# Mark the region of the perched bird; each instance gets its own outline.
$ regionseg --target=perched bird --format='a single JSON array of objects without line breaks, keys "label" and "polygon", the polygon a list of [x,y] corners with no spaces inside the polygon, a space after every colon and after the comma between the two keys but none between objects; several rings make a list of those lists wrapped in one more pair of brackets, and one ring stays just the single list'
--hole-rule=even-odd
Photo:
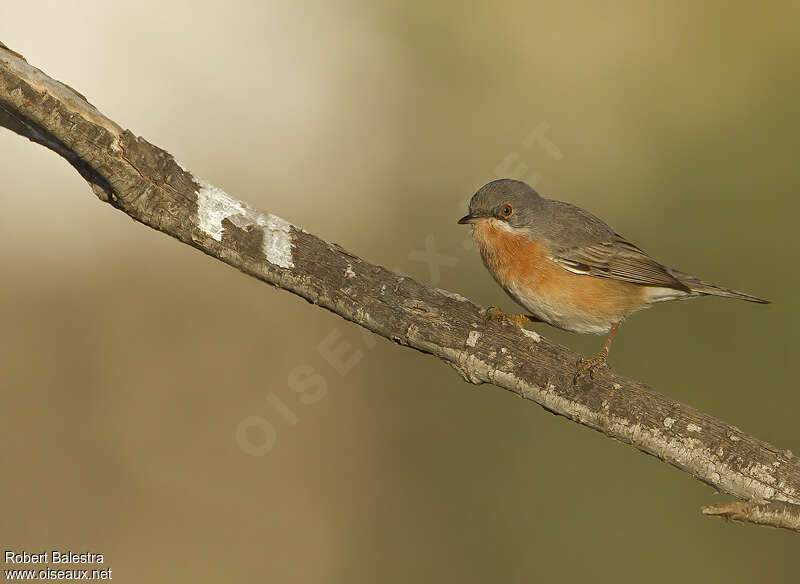
[{"label": "perched bird", "polygon": [[596,357],[579,361],[575,381],[587,370],[592,376],[596,368],[605,366],[612,340],[622,321],[632,313],[658,302],[710,295],[734,298],[765,304],[769,301],[744,293],[710,284],[657,262],[639,248],[622,237],[604,222],[581,208],[564,202],[543,198],[530,186],[518,180],[502,179],[488,183],[476,192],[470,201],[468,214],[457,222],[472,225],[473,237],[488,270],[503,289],[532,315],[493,315],[521,326],[524,321],[542,321],[567,331],[608,335],[604,347]]}]

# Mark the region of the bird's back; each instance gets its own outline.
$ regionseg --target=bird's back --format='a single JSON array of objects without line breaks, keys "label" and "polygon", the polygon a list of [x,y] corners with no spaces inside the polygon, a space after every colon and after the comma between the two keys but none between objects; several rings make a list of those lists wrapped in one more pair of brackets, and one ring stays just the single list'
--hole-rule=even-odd
[{"label": "bird's back", "polygon": [[546,199],[545,211],[542,215],[542,222],[532,230],[531,237],[536,237],[539,230],[538,238],[547,244],[554,259],[565,269],[584,275],[622,280],[653,288],[651,296],[653,302],[709,295],[740,299],[752,302],[765,303],[769,301],[749,294],[711,284],[658,262],[636,245],[625,239],[606,223],[586,210],[566,202]]}]

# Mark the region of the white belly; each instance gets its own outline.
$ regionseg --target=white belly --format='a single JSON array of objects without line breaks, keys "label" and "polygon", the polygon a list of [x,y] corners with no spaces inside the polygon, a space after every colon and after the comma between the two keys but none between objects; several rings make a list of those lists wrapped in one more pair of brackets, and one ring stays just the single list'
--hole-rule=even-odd
[{"label": "white belly", "polygon": [[596,315],[575,312],[574,307],[566,304],[557,297],[550,297],[527,293],[523,289],[512,284],[504,288],[511,298],[535,316],[548,324],[567,331],[585,334],[596,334],[600,335],[609,333],[615,321]]}]

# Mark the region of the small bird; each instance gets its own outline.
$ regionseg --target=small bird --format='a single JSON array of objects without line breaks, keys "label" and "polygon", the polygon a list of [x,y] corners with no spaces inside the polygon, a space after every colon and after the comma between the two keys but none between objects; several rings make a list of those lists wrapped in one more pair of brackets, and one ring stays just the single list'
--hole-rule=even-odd
[{"label": "small bird", "polygon": [[603,348],[595,357],[578,361],[575,382],[587,371],[593,377],[595,370],[606,365],[611,343],[622,321],[632,313],[661,301],[686,299],[709,295],[740,299],[765,304],[770,301],[744,293],[710,284],[657,262],[598,218],[583,209],[568,203],[544,198],[522,181],[501,179],[486,184],[475,193],[469,204],[469,213],[459,220],[458,224],[471,224],[474,239],[487,269],[508,295],[532,314],[507,315],[499,311],[491,317],[510,321],[521,327],[525,321],[541,321],[570,332],[608,335]]}]

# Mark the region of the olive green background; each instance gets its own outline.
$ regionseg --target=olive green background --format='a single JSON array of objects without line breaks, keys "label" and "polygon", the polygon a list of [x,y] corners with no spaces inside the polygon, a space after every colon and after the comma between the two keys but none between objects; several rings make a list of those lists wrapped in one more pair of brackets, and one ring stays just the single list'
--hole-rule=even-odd
[{"label": "olive green background", "polygon": [[[7,131],[0,131],[0,293],[2,409],[0,547],[31,552],[51,549],[102,552],[116,580],[127,582],[220,581],[311,582],[798,582],[798,535],[710,520],[699,515],[700,505],[730,500],[667,465],[489,386],[470,386],[437,360],[361,333],[355,326],[143,227],[98,201],[77,173],[56,155]],[[1,3],[0,39],[50,75],[73,86],[114,121],[173,153],[185,166],[234,195],[376,262],[481,302],[514,308],[482,266],[457,220],[474,190],[499,175],[534,180],[541,193],[586,207],[663,262],[713,282],[773,299],[770,307],[714,298],[662,305],[631,318],[618,336],[610,358],[613,368],[784,448],[800,452],[796,380],[798,255],[799,9],[791,3],[531,2],[142,2]],[[325,398],[307,405],[290,386],[290,373],[310,368],[328,385]],[[543,335],[586,353],[598,351],[603,339],[534,326]],[[433,274],[416,256],[427,244],[448,258]],[[352,366],[341,374],[317,348],[327,340]],[[549,141],[525,142],[537,127]],[[237,435],[244,419],[260,426]]]}]

